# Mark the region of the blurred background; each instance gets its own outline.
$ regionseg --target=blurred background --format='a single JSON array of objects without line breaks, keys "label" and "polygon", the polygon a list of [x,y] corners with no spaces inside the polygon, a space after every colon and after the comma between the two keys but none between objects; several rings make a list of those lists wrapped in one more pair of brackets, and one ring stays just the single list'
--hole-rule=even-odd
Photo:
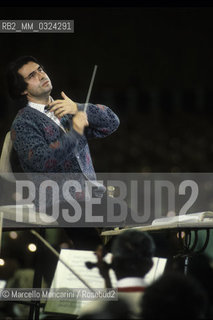
[{"label": "blurred background", "polygon": [[[53,83],[53,99],[59,98],[62,90],[73,100],[81,103],[85,101],[94,65],[98,64],[98,68],[91,96],[90,102],[107,105],[117,113],[121,121],[119,129],[111,136],[102,140],[94,140],[89,143],[96,172],[213,172],[213,136],[212,129],[213,107],[213,43],[212,39],[213,29],[213,7],[147,7],[143,6],[127,7],[74,7],[69,6],[59,7],[46,7],[1,7],[0,19],[74,19],[74,33],[66,34],[0,34],[0,101],[1,109],[0,126],[1,130],[0,141],[1,148],[5,136],[17,112],[17,107],[8,97],[5,81],[6,66],[12,60],[22,55],[33,55],[42,63]],[[8,278],[8,273],[12,274],[17,267],[29,267],[33,265],[33,253],[28,246],[33,241],[28,234],[23,245],[18,245],[17,241],[22,241],[22,234],[4,234],[3,251],[4,259],[14,259],[10,264],[12,272],[4,264],[1,268],[7,270],[7,275],[2,271],[0,278]],[[65,242],[64,235],[49,232],[49,241],[58,246]],[[23,252],[12,251],[14,240]],[[20,256],[26,257],[20,261]]]},{"label": "blurred background", "polygon": [[101,172],[204,172],[212,171],[213,146],[211,125],[213,110],[212,105],[213,93],[212,72],[213,68],[212,21],[213,7],[135,7],[57,7],[1,8],[1,19],[74,19],[74,34],[0,34],[1,43],[0,86],[1,118],[1,144],[17,111],[17,107],[8,100],[4,82],[6,65],[17,56],[30,54],[38,58],[45,67],[54,85],[53,98],[59,98],[62,89],[73,101],[81,102],[85,101],[94,65],[98,64],[98,68],[91,96],[91,102],[104,104],[111,107],[119,116],[121,120],[120,127],[116,133],[104,140],[95,140],[90,143],[91,151],[96,171]]}]

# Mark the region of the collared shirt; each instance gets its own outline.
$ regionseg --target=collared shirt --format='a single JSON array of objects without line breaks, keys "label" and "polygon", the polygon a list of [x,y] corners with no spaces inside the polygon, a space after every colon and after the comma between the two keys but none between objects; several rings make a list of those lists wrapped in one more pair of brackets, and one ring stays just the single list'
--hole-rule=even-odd
[{"label": "collared shirt", "polygon": [[[29,101],[28,104],[31,107],[39,111],[47,116],[51,119],[60,127],[61,127],[62,130],[66,132],[60,121],[54,114],[54,112],[48,111],[46,111],[44,110],[45,104],[40,104]],[[54,100],[51,97],[52,101]]]},{"label": "collared shirt", "polygon": [[124,278],[117,281],[117,287],[119,292],[136,291],[144,291],[144,290],[147,285],[143,278],[137,277],[126,277],[128,278]]}]

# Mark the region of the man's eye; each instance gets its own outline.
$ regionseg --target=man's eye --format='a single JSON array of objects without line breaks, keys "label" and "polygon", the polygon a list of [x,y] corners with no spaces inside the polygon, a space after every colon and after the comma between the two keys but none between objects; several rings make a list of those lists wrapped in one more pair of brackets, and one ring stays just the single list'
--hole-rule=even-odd
[{"label": "man's eye", "polygon": [[35,75],[35,73],[31,73],[28,77],[30,79],[34,77]]},{"label": "man's eye", "polygon": [[43,68],[41,67],[39,67],[38,70],[39,72],[43,72]]}]

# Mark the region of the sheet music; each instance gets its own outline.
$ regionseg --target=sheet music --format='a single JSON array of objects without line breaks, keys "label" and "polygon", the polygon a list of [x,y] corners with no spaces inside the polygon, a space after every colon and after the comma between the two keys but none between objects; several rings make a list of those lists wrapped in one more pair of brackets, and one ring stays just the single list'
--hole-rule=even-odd
[{"label": "sheet music", "polygon": [[[81,250],[76,250],[62,249],[60,253],[60,258],[67,262],[72,268],[75,271],[83,278],[86,280],[89,285],[93,288],[105,288],[104,280],[99,273],[98,268],[88,269],[85,264],[87,261],[95,263],[97,260],[96,256],[93,251]],[[51,286],[51,288],[71,288],[75,289],[86,288],[84,284],[59,261],[57,265],[56,270]],[[45,312],[52,312],[70,314],[79,314],[80,310],[86,304],[91,300],[85,301],[71,299],[69,300],[48,300],[45,307]],[[110,275],[112,286],[116,288],[116,277],[113,271],[114,270],[110,270]],[[106,262],[110,262],[111,255],[109,253],[105,258]]]},{"label": "sheet music", "polygon": [[166,265],[167,260],[166,258],[162,258],[154,257],[153,260],[153,265],[152,269],[148,272],[144,278],[144,279],[148,286],[149,285],[154,281],[158,279],[163,273]]},{"label": "sheet music", "polygon": [[[76,271],[80,276],[86,280],[89,285],[93,288],[104,288],[104,279],[100,276],[98,268],[88,269],[85,264],[87,261],[95,263],[97,260],[96,256],[93,251],[79,250],[62,249],[60,253],[60,258],[62,259],[70,265],[74,271]],[[87,287],[59,261],[57,265],[56,270],[51,286],[51,288],[71,288],[76,289],[85,288]],[[91,302],[90,300],[86,301],[74,300],[75,299],[65,300],[53,300],[49,299],[46,304],[44,312],[49,312],[69,314],[73,314],[78,315],[81,309],[86,304]],[[145,278],[146,283],[149,284],[163,273],[166,263],[167,259],[153,258],[154,263],[152,268]],[[110,275],[112,286],[116,289],[117,280],[114,271],[110,269]],[[105,258],[106,262],[110,263],[112,255],[109,252]]]},{"label": "sheet music", "polygon": [[164,217],[153,220],[152,225],[156,226],[159,225],[172,224],[186,222],[192,222],[209,221],[213,221],[213,212],[209,211],[205,211],[203,212],[193,213],[184,215],[180,215],[168,217]]},{"label": "sheet music", "polygon": [[[85,264],[86,261],[97,263],[97,258],[93,251],[81,250],[74,250],[62,249],[60,254],[60,258],[66,261],[77,273],[81,275],[81,277],[85,279],[92,288],[104,288],[104,280],[99,273],[98,268],[88,269]],[[86,288],[86,286],[78,279],[59,261],[56,268],[57,272],[55,274],[52,284],[53,287],[58,288],[62,287],[67,288],[71,287],[74,288]],[[116,286],[116,277],[113,271],[111,269],[110,274],[112,285]],[[105,259],[108,262],[110,262],[111,255],[109,253]]]}]

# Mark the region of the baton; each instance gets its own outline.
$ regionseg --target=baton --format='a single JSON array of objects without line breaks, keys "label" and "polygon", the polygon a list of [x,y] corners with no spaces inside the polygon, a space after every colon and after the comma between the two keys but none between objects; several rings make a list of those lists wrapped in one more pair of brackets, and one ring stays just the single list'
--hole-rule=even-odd
[{"label": "baton", "polygon": [[90,84],[87,95],[85,104],[84,108],[84,112],[86,112],[88,104],[90,98],[91,92],[93,85],[96,73],[97,67],[97,65],[95,65],[93,71],[92,77],[90,83]]}]

